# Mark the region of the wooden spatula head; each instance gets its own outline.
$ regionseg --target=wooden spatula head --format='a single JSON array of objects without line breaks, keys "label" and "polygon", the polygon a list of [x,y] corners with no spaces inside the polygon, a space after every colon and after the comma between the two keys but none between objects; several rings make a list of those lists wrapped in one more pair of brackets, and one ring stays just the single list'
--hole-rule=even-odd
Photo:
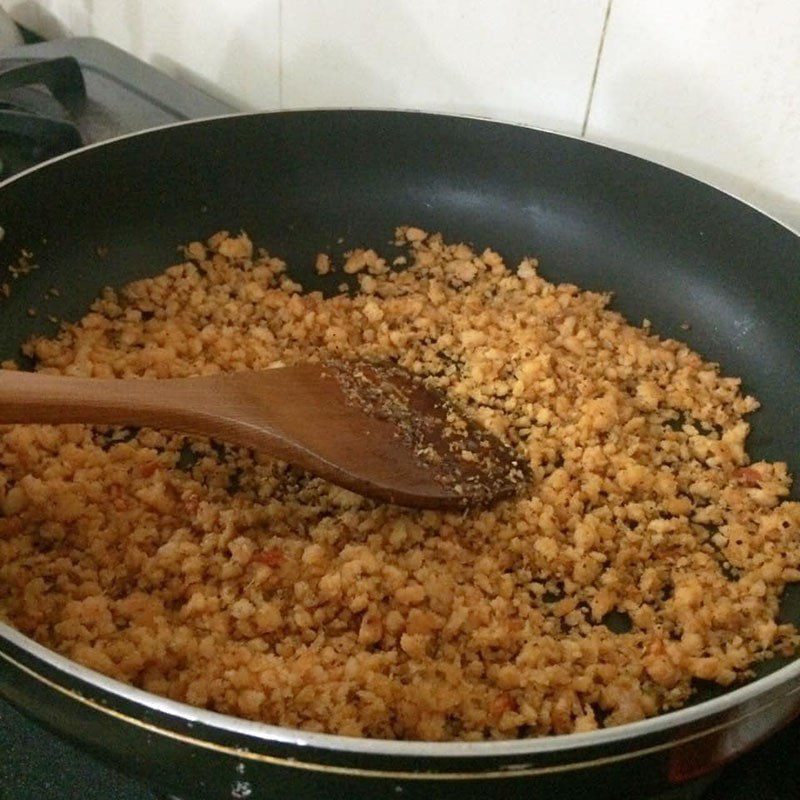
[{"label": "wooden spatula head", "polygon": [[[442,393],[426,388],[424,383],[396,365],[361,361],[328,361],[317,364],[306,364],[258,373],[243,373],[224,377],[240,385],[239,413],[247,408],[255,426],[267,400],[270,404],[271,431],[279,431],[296,452],[280,454],[272,444],[270,451],[301,467],[360,494],[407,506],[442,509],[460,509],[513,495],[529,479],[529,470],[519,454],[455,408]],[[280,382],[281,408],[269,401]]]}]

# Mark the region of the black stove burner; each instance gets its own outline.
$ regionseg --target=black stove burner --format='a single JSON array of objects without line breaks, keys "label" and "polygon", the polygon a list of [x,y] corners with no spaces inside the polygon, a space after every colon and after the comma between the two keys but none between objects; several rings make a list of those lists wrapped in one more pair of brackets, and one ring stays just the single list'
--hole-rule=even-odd
[{"label": "black stove burner", "polygon": [[[80,66],[74,57],[66,56],[24,63],[9,61],[0,73],[0,140],[5,144],[4,151],[13,154],[0,161],[0,180],[28,166],[80,147],[83,143],[82,137],[72,118],[83,110],[87,101],[86,88]],[[34,87],[42,86],[49,90],[48,95]]]}]

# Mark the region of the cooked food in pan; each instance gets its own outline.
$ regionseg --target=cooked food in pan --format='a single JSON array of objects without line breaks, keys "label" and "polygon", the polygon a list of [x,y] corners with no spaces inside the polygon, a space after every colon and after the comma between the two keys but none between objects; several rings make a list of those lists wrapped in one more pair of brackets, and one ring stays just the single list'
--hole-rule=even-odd
[{"label": "cooked food in pan", "polygon": [[[786,500],[791,480],[783,463],[751,463],[745,448],[749,414],[759,403],[685,345],[630,323],[608,307],[610,296],[545,281],[533,259],[516,264],[408,226],[396,232],[409,254],[387,262],[372,250],[354,250],[341,267],[358,285],[329,297],[303,291],[276,256],[255,250],[246,236],[223,233],[185,247],[185,259],[158,276],[104,292],[81,321],[24,346],[40,370],[74,376],[166,378],[254,369],[332,357],[390,360],[415,373],[516,450],[530,465],[530,483],[518,497],[466,514],[411,510],[369,500],[250,451],[163,431],[22,425],[0,429],[0,616],[38,641],[96,670],[159,694],[229,714],[310,730],[369,737],[434,740],[508,738],[591,730],[652,716],[687,702],[696,679],[727,685],[747,678],[753,663],[798,648],[798,631],[775,618],[785,584],[800,580],[800,504]],[[323,254],[316,263],[320,274],[340,268]]]}]

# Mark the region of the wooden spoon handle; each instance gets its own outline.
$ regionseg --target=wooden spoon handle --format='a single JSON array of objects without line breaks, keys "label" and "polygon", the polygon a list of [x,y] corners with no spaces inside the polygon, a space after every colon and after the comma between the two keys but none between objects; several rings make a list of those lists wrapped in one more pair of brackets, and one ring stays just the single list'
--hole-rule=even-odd
[{"label": "wooden spoon handle", "polygon": [[[186,431],[188,421],[198,414],[191,387],[178,385],[189,383],[182,381],[162,381],[146,379],[124,380],[67,377],[47,374],[0,370],[0,424],[27,423],[59,424],[72,423],[126,425],[164,427]],[[188,431],[204,433],[196,424],[189,424]]]}]

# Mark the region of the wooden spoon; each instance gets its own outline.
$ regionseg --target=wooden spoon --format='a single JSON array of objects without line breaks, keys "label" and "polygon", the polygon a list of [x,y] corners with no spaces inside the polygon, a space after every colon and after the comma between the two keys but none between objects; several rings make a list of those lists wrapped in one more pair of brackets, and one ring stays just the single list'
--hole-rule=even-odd
[{"label": "wooden spoon", "polygon": [[427,389],[406,371],[396,366],[355,361],[338,361],[181,379],[144,379],[116,380],[65,377],[39,373],[0,371],[0,423],[74,423],[146,426],[206,436],[262,451],[355,492],[405,506],[438,509],[457,509],[510,496],[529,473],[515,452],[479,426],[458,414],[442,395]]}]

